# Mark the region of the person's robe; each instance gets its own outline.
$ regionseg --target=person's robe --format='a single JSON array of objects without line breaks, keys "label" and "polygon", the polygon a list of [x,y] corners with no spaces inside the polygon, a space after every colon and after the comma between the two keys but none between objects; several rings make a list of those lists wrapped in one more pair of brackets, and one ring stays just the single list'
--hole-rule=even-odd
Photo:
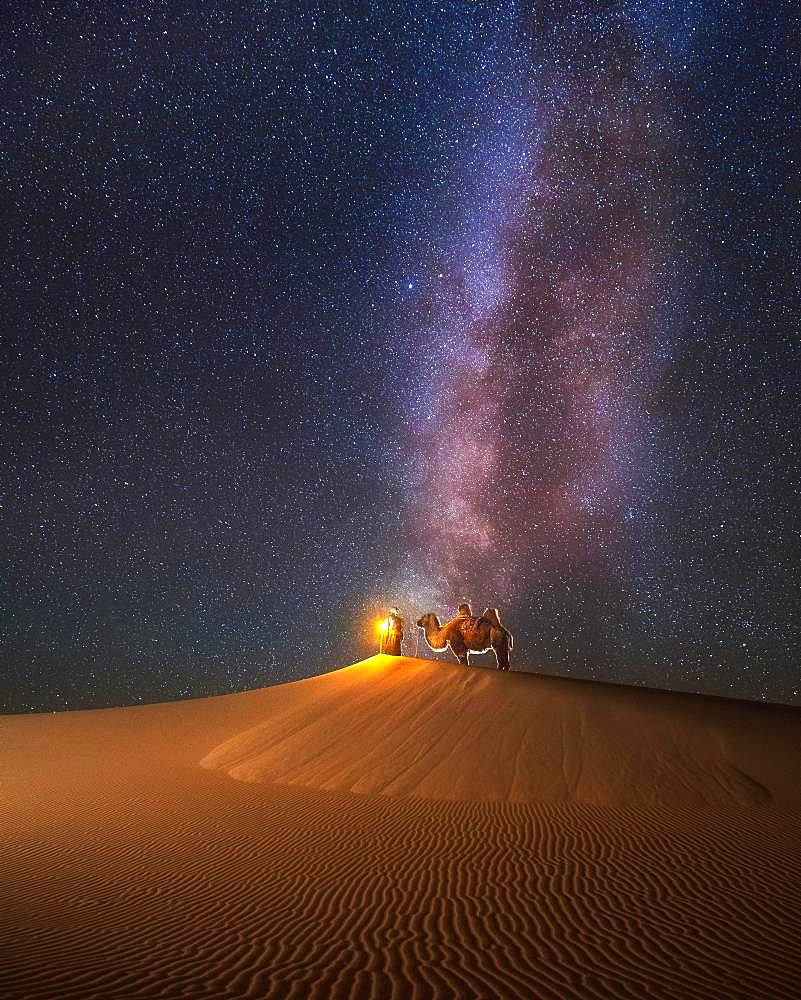
[{"label": "person's robe", "polygon": [[403,637],[402,624],[402,619],[391,616],[389,620],[390,624],[384,639],[383,650],[386,655],[401,656],[401,642]]}]

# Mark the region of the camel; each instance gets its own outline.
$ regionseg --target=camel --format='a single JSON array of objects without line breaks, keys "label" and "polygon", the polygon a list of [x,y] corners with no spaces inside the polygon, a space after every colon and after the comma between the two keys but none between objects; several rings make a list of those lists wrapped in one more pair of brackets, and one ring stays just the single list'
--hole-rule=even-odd
[{"label": "camel", "polygon": [[497,609],[487,608],[480,618],[461,614],[442,626],[436,614],[425,613],[417,622],[417,626],[423,629],[428,646],[433,650],[440,651],[449,647],[460,664],[467,666],[469,652],[481,653],[492,649],[495,654],[498,669],[504,671],[510,670],[509,652],[513,647],[513,637],[501,624]]}]

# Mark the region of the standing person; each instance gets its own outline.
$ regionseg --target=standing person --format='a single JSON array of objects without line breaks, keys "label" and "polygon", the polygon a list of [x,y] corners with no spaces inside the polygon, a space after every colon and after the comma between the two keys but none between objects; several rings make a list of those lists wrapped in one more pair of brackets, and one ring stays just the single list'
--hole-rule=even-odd
[{"label": "standing person", "polygon": [[388,617],[388,627],[385,636],[383,650],[386,655],[401,656],[401,642],[403,638],[403,620],[398,609],[394,607],[390,609]]}]

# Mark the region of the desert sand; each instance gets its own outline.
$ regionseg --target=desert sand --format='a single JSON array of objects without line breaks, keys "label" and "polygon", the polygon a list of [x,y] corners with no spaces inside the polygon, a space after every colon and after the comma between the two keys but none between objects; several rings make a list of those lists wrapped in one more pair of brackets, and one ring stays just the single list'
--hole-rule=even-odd
[{"label": "desert sand", "polygon": [[783,998],[801,994],[801,710],[391,657],[376,657],[321,677],[232,696],[120,709],[0,718],[0,996],[8,998],[270,997]]}]

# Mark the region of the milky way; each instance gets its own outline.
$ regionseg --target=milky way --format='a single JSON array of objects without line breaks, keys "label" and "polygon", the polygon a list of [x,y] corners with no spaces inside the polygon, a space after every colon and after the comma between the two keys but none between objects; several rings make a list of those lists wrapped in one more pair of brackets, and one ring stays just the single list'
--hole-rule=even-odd
[{"label": "milky way", "polygon": [[470,159],[457,231],[446,241],[447,252],[431,264],[429,318],[420,331],[419,378],[430,384],[410,400],[410,448],[417,461],[408,501],[415,529],[410,546],[411,585],[446,606],[468,593],[497,604],[511,602],[575,571],[602,580],[618,571],[623,548],[637,533],[641,497],[652,467],[656,423],[648,410],[649,397],[670,356],[671,342],[682,334],[681,318],[670,314],[681,269],[668,273],[671,219],[665,164],[676,153],[665,135],[664,92],[668,73],[645,44],[631,37],[633,25],[618,17],[616,33],[584,36],[571,17],[551,23],[546,47],[572,56],[543,70],[544,54],[521,54],[515,34],[505,40],[506,51],[513,54],[498,73],[474,82],[477,94],[488,81],[500,96],[481,112],[487,120],[479,154]]},{"label": "milky way", "polygon": [[[462,168],[452,230],[439,235],[420,296],[423,315],[413,347],[417,383],[408,400],[406,443],[411,467],[406,508],[410,526],[399,570],[388,582],[412,611],[423,603],[447,615],[461,599],[500,606],[522,625],[528,645],[597,671],[599,662],[612,671],[637,649],[645,664],[659,658],[662,641],[680,649],[687,620],[696,617],[697,600],[683,593],[680,570],[691,561],[676,513],[677,486],[687,475],[671,448],[659,388],[692,331],[689,289],[700,286],[698,270],[683,247],[687,191],[682,189],[681,109],[670,102],[695,58],[696,21],[687,16],[668,33],[673,45],[663,48],[665,24],[620,9],[606,14],[550,11],[550,19],[504,23],[503,62],[493,61],[497,37],[478,60],[481,73],[468,83],[476,95],[482,133]],[[750,632],[749,598],[719,577],[709,612],[717,619],[722,607],[738,632]],[[693,672],[700,680],[705,665],[717,672],[721,660],[706,638],[692,651]],[[714,519],[714,500],[700,515]],[[696,430],[688,418],[681,436]],[[660,672],[643,670],[645,683]]]},{"label": "milky way", "polygon": [[461,599],[498,607],[516,637],[516,668],[656,686],[792,701],[799,699],[797,309],[797,76],[787,10],[730,4],[366,4],[353,11],[309,4],[116,8],[90,2],[74,8],[37,5],[5,18],[2,78],[5,361],[10,375],[2,400],[3,706],[13,711],[114,704],[240,689],[317,673],[373,652],[375,616],[396,602],[410,619],[429,609],[448,614]]}]

